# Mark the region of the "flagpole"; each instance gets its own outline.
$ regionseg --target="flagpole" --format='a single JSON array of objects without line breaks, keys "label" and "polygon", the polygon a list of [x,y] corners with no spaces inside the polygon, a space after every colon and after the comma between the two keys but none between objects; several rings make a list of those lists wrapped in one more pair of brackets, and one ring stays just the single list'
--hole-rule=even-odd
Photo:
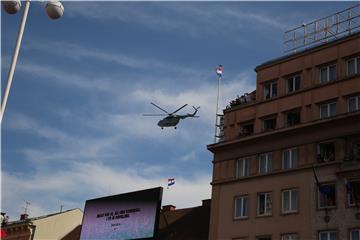
[{"label": "flagpole", "polygon": [[220,90],[220,86],[221,76],[218,77],[217,93],[216,107],[215,118],[215,128],[214,143],[216,143],[217,132],[218,122],[218,111],[219,107],[218,106],[219,98]]},{"label": "flagpole", "polygon": [[217,94],[216,106],[215,121],[215,130],[214,139],[214,143],[216,143],[217,136],[218,120],[219,103],[220,87],[220,82],[222,78],[222,75],[223,69],[222,65],[218,65],[216,72],[218,76]]}]

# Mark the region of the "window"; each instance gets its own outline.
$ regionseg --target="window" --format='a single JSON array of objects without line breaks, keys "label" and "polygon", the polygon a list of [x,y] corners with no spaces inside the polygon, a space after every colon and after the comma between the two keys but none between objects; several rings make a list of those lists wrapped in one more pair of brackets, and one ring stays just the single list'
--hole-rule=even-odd
[{"label": "window", "polygon": [[360,229],[354,229],[350,231],[350,240],[360,240]]},{"label": "window", "polygon": [[286,126],[293,126],[299,124],[300,124],[300,110],[296,110],[298,111],[294,111],[286,113]]},{"label": "window", "polygon": [[276,128],[276,117],[271,117],[273,118],[264,119],[263,122],[263,129],[264,131],[273,130]]},{"label": "window", "polygon": [[360,110],[360,96],[356,96],[348,98],[348,112],[350,112]]},{"label": "window", "polygon": [[271,193],[262,193],[258,194],[258,199],[257,214],[258,216],[262,216],[271,215],[272,211],[272,206]]},{"label": "window", "polygon": [[234,217],[235,219],[244,218],[248,217],[248,197],[246,196],[243,196],[235,198],[235,215]]},{"label": "window", "polygon": [[249,159],[238,159],[237,161],[236,172],[236,176],[237,178],[247,176],[249,176]]},{"label": "window", "polygon": [[298,239],[298,235],[296,234],[283,234],[281,238],[281,240],[297,240]]},{"label": "window", "polygon": [[320,232],[319,233],[319,240],[336,240],[337,238],[337,236],[336,231],[322,231]]},{"label": "window", "polygon": [[334,103],[329,103],[320,105],[320,118],[325,118],[333,116],[337,115],[336,114],[336,102],[332,102]]},{"label": "window", "polygon": [[272,239],[271,236],[260,236],[256,237],[256,240],[271,240]]},{"label": "window", "polygon": [[282,213],[290,213],[297,212],[298,210],[298,190],[296,189],[289,189],[291,190],[286,190],[282,192]]},{"label": "window", "polygon": [[254,132],[254,124],[252,123],[244,123],[246,124],[241,124],[240,127],[240,136],[248,136],[253,134]]},{"label": "window", "polygon": [[325,162],[334,161],[335,159],[335,144],[332,142],[324,142],[318,144],[318,154],[317,158],[318,162]]},{"label": "window", "polygon": [[267,153],[263,154],[260,154],[259,157],[259,173],[261,174],[270,173],[272,170],[272,153]]},{"label": "window", "polygon": [[264,85],[264,97],[265,99],[269,99],[277,96],[277,83],[275,82],[270,82],[272,83],[268,83]]},{"label": "window", "polygon": [[297,166],[298,158],[298,148],[291,148],[293,149],[288,149],[283,151],[282,169],[284,170],[291,169]]},{"label": "window", "polygon": [[293,76],[287,79],[286,84],[287,82],[287,93],[290,93],[295,91],[299,89],[300,89],[300,79],[301,79],[300,75],[296,75],[294,76]]},{"label": "window", "polygon": [[356,181],[348,181],[346,184],[346,188],[348,203],[349,206],[355,206],[356,204],[360,204],[360,180]]},{"label": "window", "polygon": [[353,143],[351,151],[350,158],[353,161],[360,161],[360,143]]},{"label": "window", "polygon": [[326,83],[330,81],[332,81],[336,79],[336,65],[330,65],[328,66],[327,66],[320,68],[320,83]]},{"label": "window", "polygon": [[358,58],[353,58],[347,61],[347,75],[349,76],[353,75],[358,74],[360,73],[360,57],[356,57]]},{"label": "window", "polygon": [[336,207],[336,191],[335,184],[333,183],[331,184],[320,184],[320,186],[318,186],[318,207],[321,208],[327,208]]}]

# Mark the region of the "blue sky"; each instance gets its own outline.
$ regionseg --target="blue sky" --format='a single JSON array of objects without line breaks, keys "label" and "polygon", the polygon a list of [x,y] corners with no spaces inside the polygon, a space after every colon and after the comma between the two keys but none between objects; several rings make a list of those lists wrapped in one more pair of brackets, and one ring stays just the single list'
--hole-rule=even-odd
[{"label": "blue sky", "polygon": [[[215,67],[220,63],[225,67],[222,89],[222,106],[237,96],[255,89],[256,76],[253,69],[263,62],[283,55],[283,31],[352,6],[355,2],[89,2],[64,2],[65,14],[61,19],[54,21],[48,19],[42,2],[33,2],[31,7],[12,87],[2,126],[1,185],[2,211],[7,212],[14,221],[23,210],[25,200],[31,203],[28,213],[32,216],[58,211],[61,204],[66,209],[78,207],[83,208],[86,199],[127,192],[160,185],[165,186],[167,177],[176,177],[176,183],[174,187],[164,192],[163,204],[173,204],[180,208],[201,205],[201,200],[211,197],[212,154],[206,150],[206,145],[213,142],[216,83]],[[171,128],[162,130],[155,125],[160,118],[143,118],[142,113],[160,113],[149,104],[154,102],[171,112],[184,104],[201,106],[199,112],[200,118],[186,120],[180,123],[177,130]],[[3,90],[21,16],[10,15],[1,13],[1,81]],[[190,106],[179,113],[186,113],[194,111]]]}]

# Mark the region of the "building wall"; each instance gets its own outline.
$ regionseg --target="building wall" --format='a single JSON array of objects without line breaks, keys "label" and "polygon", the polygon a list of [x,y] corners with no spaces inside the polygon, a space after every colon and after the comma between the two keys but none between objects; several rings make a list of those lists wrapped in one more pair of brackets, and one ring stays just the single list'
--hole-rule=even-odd
[{"label": "building wall", "polygon": [[[225,110],[225,123],[224,128],[226,140],[233,140],[239,138],[240,128],[241,124],[247,122],[254,122],[254,133],[257,134],[263,132],[262,119],[275,114],[277,119],[277,124],[276,128],[280,129],[285,127],[285,112],[295,109],[301,109],[301,123],[311,122],[320,118],[320,104],[330,101],[337,101],[336,110],[337,114],[347,113],[347,97],[355,95],[360,95],[360,75],[347,76],[347,60],[355,56],[360,56],[360,33],[352,37],[341,41],[341,42],[324,46],[279,63],[257,69],[257,95],[255,103],[241,106]],[[324,84],[320,84],[320,68],[328,63],[336,64],[337,80]],[[301,74],[300,89],[289,94],[286,93],[286,81],[288,77],[297,74]],[[277,89],[277,97],[265,100],[264,97],[264,84],[270,81],[276,81],[278,86]]]},{"label": "building wall", "polygon": [[[318,84],[320,79],[318,67],[337,62],[337,72],[339,76],[346,76],[346,65],[345,61],[341,61],[358,54],[359,52],[360,41],[359,34],[355,34],[353,37],[347,38],[341,41],[341,43],[323,45],[313,50],[308,51],[303,54],[294,56],[279,62],[270,66],[261,67],[257,69],[257,100],[263,100],[264,95],[262,86],[265,82],[273,80],[283,80],[287,77],[295,73],[299,73],[302,75],[302,79],[307,79],[301,87],[304,88],[310,87]],[[285,86],[284,81],[279,81],[280,88],[278,92],[282,95],[285,94]]]},{"label": "building wall", "polygon": [[[298,214],[281,215],[280,204],[281,189],[298,188],[300,197],[299,202],[304,203],[310,202],[311,197],[308,188],[312,183],[312,179],[309,171],[299,171],[292,174],[291,179],[285,175],[277,175],[270,178],[262,178],[250,179],[247,181],[231,183],[221,186],[221,192],[218,204],[221,210],[217,216],[212,215],[212,217],[217,218],[219,223],[221,223],[216,237],[211,239],[230,239],[244,237],[248,237],[253,240],[256,236],[272,234],[274,239],[278,239],[281,233],[294,232],[305,232],[304,237],[310,238],[308,230],[311,226],[310,217],[310,211],[308,211],[309,206],[305,204],[300,204]],[[271,192],[273,204],[271,216],[261,217],[257,216],[257,193]],[[249,200],[249,218],[238,220],[234,220],[234,202],[235,196],[247,195]],[[295,223],[301,222],[300,226]]]},{"label": "building wall", "polygon": [[[311,239],[317,239],[318,231],[327,229],[336,230],[340,239],[348,239],[349,229],[359,227],[359,220],[355,219],[356,208],[347,206],[347,197],[344,182],[344,178],[339,178],[335,175],[338,170],[338,164],[331,164],[316,170],[320,182],[332,182],[336,183],[337,199],[337,204],[336,208],[327,210],[331,220],[327,223],[324,220],[326,213],[324,209],[320,210],[317,205],[317,185],[311,168],[307,168],[294,171],[290,175],[285,173],[271,176],[251,178],[240,182],[232,182],[225,184],[213,186],[213,197],[218,201],[213,201],[212,205],[210,229],[210,239],[224,240],[245,237],[252,239],[262,235],[271,235],[273,239],[280,239],[281,235],[287,233],[296,233],[300,239],[310,240]],[[299,204],[297,213],[283,214],[281,208],[281,192],[288,189],[297,189],[299,196],[298,200]],[[271,192],[272,200],[272,214],[269,216],[257,216],[257,193]],[[249,218],[238,220],[234,219],[234,205],[235,197],[244,195],[248,196],[249,202]],[[357,171],[357,176],[359,176],[360,171]]]},{"label": "building wall", "polygon": [[79,209],[76,209],[60,214],[45,218],[38,219],[33,221],[33,223],[36,227],[34,236],[34,240],[47,239],[61,239],[78,226],[82,223],[83,212]]},{"label": "building wall", "polygon": [[279,131],[251,137],[235,142],[230,145],[220,144],[217,148],[213,163],[214,168],[213,173],[213,182],[235,179],[235,160],[242,158],[250,158],[250,175],[258,175],[258,156],[260,153],[273,152],[273,171],[281,170],[282,150],[298,146],[299,153],[298,167],[308,166],[317,162],[317,148],[318,144],[324,141],[330,141],[334,142],[335,148],[335,160],[342,162],[350,151],[353,144],[360,142],[360,137],[355,135],[360,132],[360,111],[355,112],[332,118],[322,120],[317,124],[310,124],[306,126]]},{"label": "building wall", "polygon": [[[347,76],[347,60],[355,56],[360,58],[360,33],[306,51],[256,67],[257,77],[256,101],[224,110],[224,119],[225,141],[210,145],[207,148],[214,153],[213,168],[211,219],[210,220],[210,239],[218,240],[237,239],[254,239],[258,236],[270,236],[274,239],[281,239],[281,233],[296,233],[300,239],[318,239],[319,230],[336,230],[338,239],[349,239],[349,229],[360,228],[359,221],[355,218],[356,208],[348,205],[345,181],[350,179],[360,181],[360,161],[349,161],[350,157],[355,145],[360,145],[360,111],[348,112],[348,97],[360,96],[360,69],[356,75]],[[315,167],[320,184],[335,183],[336,207],[325,210],[318,207],[318,186],[313,173],[313,167]],[[282,201],[281,196],[282,191],[291,188],[298,189],[298,209],[296,213],[283,214],[281,207]],[[272,199],[272,212],[270,216],[257,216],[258,193],[270,192]],[[244,195],[248,196],[248,218],[234,220],[235,198]],[[282,164],[284,150],[294,147],[298,149],[298,162],[294,169],[284,170]],[[320,84],[320,68],[330,63],[336,65],[336,80]],[[272,172],[265,174],[259,174],[259,154],[272,152]],[[334,158],[330,161],[319,158],[319,144],[325,142],[333,142],[335,150]],[[301,74],[300,90],[286,95],[286,79],[295,74]],[[320,104],[336,101],[336,116],[320,119]],[[286,126],[285,114],[292,109],[300,109],[300,123],[293,126]],[[270,81],[277,81],[277,97],[264,100],[264,84]],[[236,176],[237,160],[247,158],[250,164],[248,176],[242,177]],[[267,131],[263,131],[263,119],[268,116],[276,116],[276,129]],[[254,130],[253,134],[241,135],[242,124],[254,123]],[[329,220],[325,222],[325,215]]]},{"label": "building wall", "polygon": [[8,225],[2,226],[2,229],[4,229],[6,233],[6,237],[2,238],[4,240],[30,240],[33,230],[30,223],[26,222],[25,223],[13,225]]}]

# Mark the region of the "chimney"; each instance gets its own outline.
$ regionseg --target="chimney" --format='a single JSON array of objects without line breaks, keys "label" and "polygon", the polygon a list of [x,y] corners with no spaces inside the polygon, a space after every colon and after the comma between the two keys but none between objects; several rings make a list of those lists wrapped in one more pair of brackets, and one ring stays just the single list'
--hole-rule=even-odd
[{"label": "chimney", "polygon": [[210,209],[211,203],[211,199],[204,199],[206,200],[202,200],[202,207],[209,207]]},{"label": "chimney", "polygon": [[24,220],[28,219],[28,217],[29,215],[25,213],[20,215],[20,220]]},{"label": "chimney", "polygon": [[162,207],[163,212],[174,211],[176,210],[176,206],[172,205],[166,205]]}]

